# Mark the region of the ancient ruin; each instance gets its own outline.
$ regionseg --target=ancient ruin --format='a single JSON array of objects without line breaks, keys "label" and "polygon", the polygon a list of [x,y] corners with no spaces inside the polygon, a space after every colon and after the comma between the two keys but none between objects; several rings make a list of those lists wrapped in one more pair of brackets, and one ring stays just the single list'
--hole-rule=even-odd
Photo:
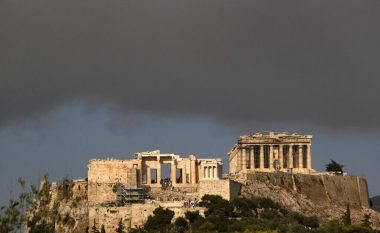
[{"label": "ancient ruin", "polygon": [[240,136],[237,142],[228,154],[229,164],[229,173],[231,174],[252,172],[255,171],[269,172],[278,171],[293,173],[310,173],[314,171],[312,168],[311,145],[312,135],[305,135],[269,132],[267,133],[258,133],[251,135]]},{"label": "ancient ruin", "polygon": [[[104,224],[107,227],[115,226],[118,220],[123,219],[124,224],[129,227],[142,225],[155,208],[159,206],[170,208],[175,211],[177,217],[182,216],[188,210],[198,210],[202,212],[202,208],[197,207],[197,203],[203,195],[208,194],[219,195],[228,200],[238,195],[240,188],[240,184],[228,179],[222,179],[223,165],[222,160],[218,158],[204,158],[200,159],[193,155],[183,158],[181,156],[173,154],[163,154],[158,150],[152,151],[135,153],[132,160],[102,159],[94,159],[89,161],[88,168],[88,188],[87,192],[89,209],[89,225],[94,224],[94,222],[100,226]],[[114,229],[107,229],[111,231]]]},{"label": "ancient ruin", "polygon": [[[366,211],[369,206],[367,184],[365,179],[344,174],[340,176],[324,172],[318,172],[312,169],[311,145],[312,135],[305,135],[269,132],[241,136],[228,154],[229,164],[229,170],[227,174],[223,174],[223,164],[221,158],[200,158],[194,155],[182,156],[170,153],[163,153],[159,150],[135,153],[130,160],[109,159],[91,159],[88,164],[88,177],[87,181],[78,182],[78,195],[87,197],[86,206],[88,219],[82,220],[88,223],[89,229],[95,225],[99,228],[104,225],[107,232],[114,232],[118,221],[122,220],[127,229],[142,226],[155,209],[159,206],[173,210],[176,218],[184,215],[186,211],[198,211],[202,214],[206,210],[198,205],[199,200],[206,194],[221,195],[224,199],[231,200],[239,195],[250,196],[268,197],[295,211],[303,211],[307,214],[314,214],[315,206],[311,208],[315,202],[323,207],[319,210],[322,216],[338,216],[345,209],[347,202],[360,213],[363,207]],[[331,205],[336,205],[335,212],[328,212]],[[79,188],[85,185],[86,189]]]}]

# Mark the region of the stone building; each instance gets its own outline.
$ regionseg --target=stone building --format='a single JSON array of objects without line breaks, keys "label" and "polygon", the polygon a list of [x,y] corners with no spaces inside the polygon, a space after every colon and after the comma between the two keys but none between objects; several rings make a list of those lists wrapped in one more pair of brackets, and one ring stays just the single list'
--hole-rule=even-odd
[{"label": "stone building", "polygon": [[[197,192],[198,185],[200,181],[215,180],[221,179],[223,170],[222,165],[222,160],[217,158],[207,159],[197,159],[194,155],[190,155],[186,158],[182,158],[178,155],[172,154],[163,154],[158,150],[155,151],[141,152],[134,154],[134,158],[130,160],[120,160],[112,159],[100,160],[98,159],[90,160],[88,166],[88,202],[95,204],[114,201],[115,197],[114,184],[119,183],[128,188],[148,188],[151,190],[161,190],[163,186],[169,186],[182,191],[193,192]],[[169,173],[164,175],[164,170]],[[166,169],[163,168],[165,165]]]},{"label": "stone building", "polygon": [[[217,158],[207,159],[198,159],[193,155],[191,155],[187,158],[182,158],[178,155],[172,154],[161,154],[159,150],[136,153],[132,161],[136,161],[135,168],[136,166],[139,176],[138,183],[142,185],[147,185],[152,188],[157,187],[161,187],[165,178],[169,178],[170,182],[173,187],[188,188],[194,188],[200,179],[219,179],[222,175],[222,160]],[[162,174],[162,165],[166,164],[170,164],[170,177],[164,177]]]},{"label": "stone building", "polygon": [[269,133],[258,133],[251,135],[244,135],[239,137],[238,141],[230,151],[228,154],[230,174],[243,173],[247,173],[255,171],[269,172],[280,171],[294,173],[308,173],[312,172],[311,144],[312,136],[308,135],[291,134],[283,133],[267,132]]},{"label": "stone building", "polygon": [[[219,195],[228,200],[234,199],[240,191],[240,184],[228,179],[222,179],[222,160],[217,158],[201,159],[193,155],[184,158],[174,154],[163,154],[158,150],[153,151],[135,153],[131,160],[104,159],[94,159],[89,161],[88,168],[88,187],[87,192],[89,229],[95,224],[99,229],[103,224],[108,232],[114,232],[120,218],[129,232],[130,228],[143,225],[154,209],[160,206],[173,210],[176,218],[184,215],[186,211],[204,211],[203,207],[198,207],[196,204],[204,194]],[[140,191],[144,192],[142,197]],[[117,188],[120,184],[122,187]]]}]

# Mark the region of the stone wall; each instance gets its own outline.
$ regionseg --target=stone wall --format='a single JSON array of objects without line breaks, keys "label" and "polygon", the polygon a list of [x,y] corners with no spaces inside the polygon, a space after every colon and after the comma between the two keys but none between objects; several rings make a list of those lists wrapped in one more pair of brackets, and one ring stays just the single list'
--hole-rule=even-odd
[{"label": "stone wall", "polygon": [[226,179],[223,179],[219,180],[201,180],[199,183],[198,190],[198,194],[199,198],[200,198],[207,194],[212,195],[219,195],[223,197],[223,198],[227,200],[231,200],[237,196],[239,195],[241,186],[240,184],[232,180]]},{"label": "stone wall", "polygon": [[88,167],[88,201],[90,205],[92,205],[107,202],[111,202],[116,200],[116,195],[113,189],[114,184],[118,182],[124,185],[132,187],[137,187],[137,171],[134,167],[134,161],[116,160],[90,160]]},{"label": "stone wall", "polygon": [[89,230],[94,224],[95,219],[95,225],[99,230],[103,224],[105,226],[106,232],[115,232],[119,221],[122,220],[123,224],[127,230],[131,228],[135,228],[144,224],[150,215],[153,215],[153,211],[160,206],[164,208],[168,208],[175,213],[173,220],[179,217],[184,217],[186,211],[199,211],[202,216],[204,213],[204,209],[199,207],[195,208],[189,207],[185,207],[183,202],[161,202],[152,201],[144,203],[135,203],[122,207],[104,207],[98,206],[89,208]]}]

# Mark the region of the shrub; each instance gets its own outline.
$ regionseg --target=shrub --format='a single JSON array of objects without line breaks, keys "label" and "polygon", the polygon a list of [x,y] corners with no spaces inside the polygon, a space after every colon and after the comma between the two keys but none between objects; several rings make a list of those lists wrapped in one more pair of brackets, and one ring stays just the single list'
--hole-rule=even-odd
[{"label": "shrub", "polygon": [[168,209],[164,209],[161,207],[157,207],[153,212],[154,215],[153,216],[149,216],[147,221],[144,226],[145,229],[149,231],[154,230],[162,230],[168,227],[171,223],[171,221],[174,215],[174,212]]},{"label": "shrub", "polygon": [[178,232],[185,232],[188,228],[188,223],[185,218],[181,217],[180,217],[176,219],[174,225],[175,223],[175,225],[177,228]]}]

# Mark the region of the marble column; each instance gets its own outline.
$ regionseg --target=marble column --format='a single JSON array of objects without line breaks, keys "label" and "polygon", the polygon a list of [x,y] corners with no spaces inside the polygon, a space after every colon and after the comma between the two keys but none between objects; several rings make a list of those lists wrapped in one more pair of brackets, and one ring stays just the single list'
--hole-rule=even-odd
[{"label": "marble column", "polygon": [[254,168],[254,151],[253,146],[250,146],[250,170],[253,170]]},{"label": "marble column", "polygon": [[312,168],[311,157],[311,144],[307,144],[307,168],[310,169]]},{"label": "marble column", "polygon": [[246,149],[243,145],[241,149],[242,155],[242,161],[241,165],[242,163],[242,167],[241,169],[242,171],[246,171],[246,161],[247,163],[246,154]]},{"label": "marble column", "polygon": [[171,180],[172,184],[176,184],[176,166],[174,158],[171,163]]},{"label": "marble column", "polygon": [[162,174],[161,171],[161,165],[159,157],[157,159],[157,184],[160,184]]},{"label": "marble column", "polygon": [[273,156],[274,156],[273,149],[273,145],[269,145],[269,168],[271,171],[274,167],[274,163]]},{"label": "marble column", "polygon": [[279,168],[282,169],[283,165],[283,157],[284,159],[283,150],[283,145],[280,144],[279,147],[279,154],[278,152],[279,159],[278,157],[279,161],[278,159],[279,163]]},{"label": "marble column", "polygon": [[196,184],[196,163],[195,159],[191,159],[190,166],[191,174],[190,172],[191,176],[190,179],[192,184]]},{"label": "marble column", "polygon": [[298,147],[298,153],[299,163],[298,167],[301,168],[303,168],[303,145],[300,144]]},{"label": "marble column", "polygon": [[260,169],[264,169],[264,146],[262,145],[260,145]]},{"label": "marble column", "polygon": [[288,168],[293,168],[293,144],[289,144],[288,160]]},{"label": "marble column", "polygon": [[185,164],[182,168],[182,184],[186,184],[186,173],[187,175],[186,171],[186,167]]},{"label": "marble column", "polygon": [[147,184],[150,185],[151,183],[151,179],[152,181],[151,176],[151,168],[149,167],[148,166],[146,170],[147,178]]},{"label": "marble column", "polygon": [[143,172],[144,166],[143,168],[142,157],[141,160],[138,161],[138,170],[139,168],[138,172],[138,176],[139,184],[141,185],[143,182]]}]

